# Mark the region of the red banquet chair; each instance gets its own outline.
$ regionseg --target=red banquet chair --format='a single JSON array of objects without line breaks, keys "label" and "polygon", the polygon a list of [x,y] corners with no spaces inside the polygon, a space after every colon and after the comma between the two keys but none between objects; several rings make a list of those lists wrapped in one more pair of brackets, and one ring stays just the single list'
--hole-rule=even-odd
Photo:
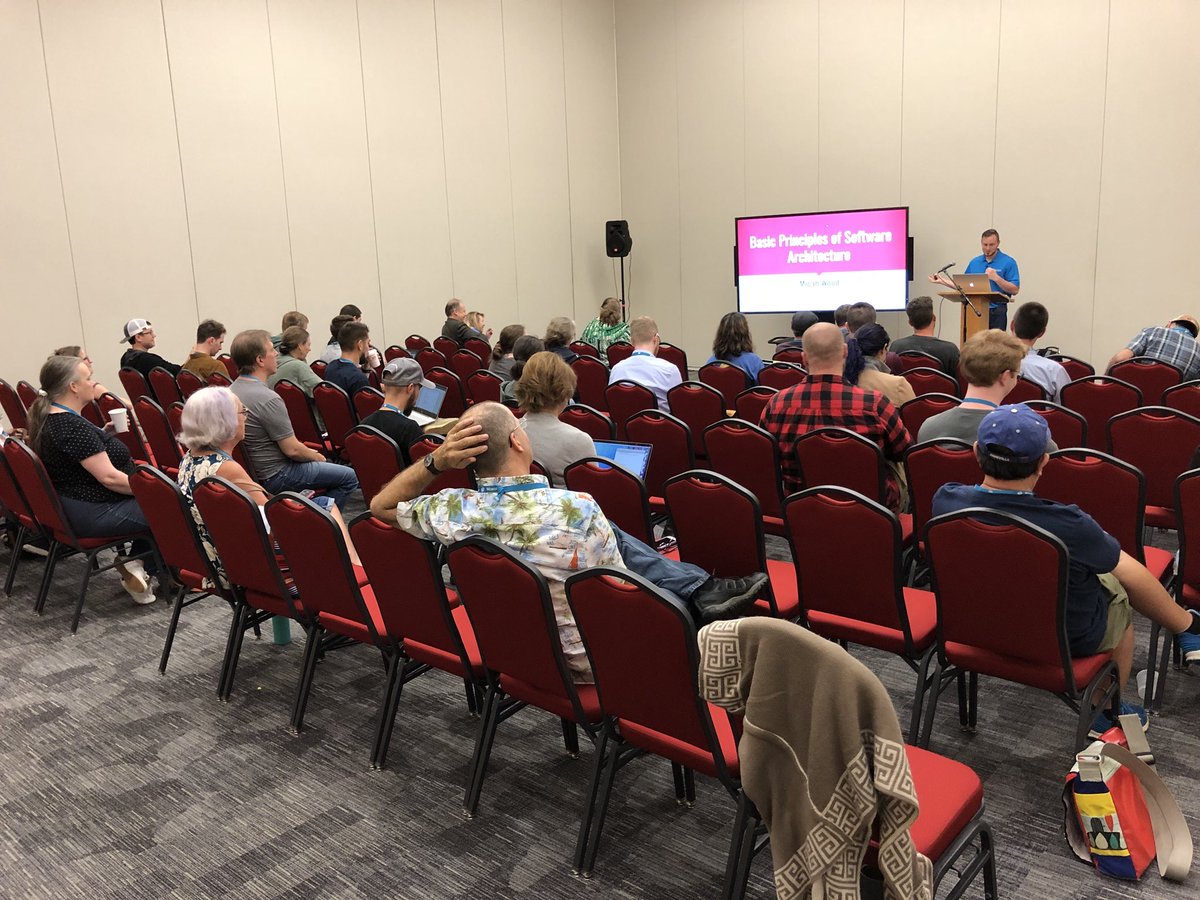
[{"label": "red banquet chair", "polygon": [[930,393],[915,397],[901,405],[899,411],[907,431],[916,441],[921,427],[927,419],[942,412],[956,408],[960,405],[961,401],[958,397],[947,394],[937,393]]},{"label": "red banquet chair", "polygon": [[675,345],[665,342],[661,342],[657,354],[658,358],[671,362],[680,372],[681,380],[686,381],[689,375],[686,353],[683,349]]},{"label": "red banquet chair", "polygon": [[[447,488],[476,489],[476,484],[473,469],[450,469],[439,474],[425,489],[422,493],[426,495],[433,495]],[[440,435],[427,434],[408,447],[408,454],[412,462],[416,462],[435,450],[439,444],[444,443],[444,437]]]},{"label": "red banquet chair", "polygon": [[479,730],[463,808],[469,818],[475,815],[498,725],[528,704],[559,717],[567,753],[573,758],[578,756],[578,726],[592,739],[599,733],[602,717],[594,684],[575,684],[561,647],[555,614],[546,578],[504,547],[478,535],[451,544],[446,557],[462,603],[471,621],[486,674],[486,687]]},{"label": "red banquet chair", "polygon": [[1183,383],[1170,388],[1163,392],[1162,405],[1176,409],[1196,417],[1200,418],[1200,379]]},{"label": "red banquet chair", "polygon": [[1026,405],[1046,419],[1053,440],[1057,447],[1062,448],[1087,446],[1088,422],[1082,415],[1059,404],[1048,401],[1027,401]]},{"label": "red banquet chair", "polygon": [[414,333],[405,338],[405,347],[410,353],[415,354],[422,349],[431,347],[430,342],[422,336]]},{"label": "red banquet chair", "polygon": [[322,379],[324,379],[326,371],[328,367],[328,363],[319,359],[310,364],[310,369]]},{"label": "red banquet chair", "polygon": [[0,378],[0,405],[9,421],[10,426],[14,429],[27,428],[27,408],[17,392],[8,382]]},{"label": "red banquet chair", "polygon": [[755,423],[759,421],[763,411],[774,395],[778,393],[777,389],[766,387],[760,385],[750,388],[738,395],[735,399],[734,412],[736,417],[745,421]]},{"label": "red banquet chair", "polygon": [[586,457],[569,464],[564,470],[564,485],[570,491],[589,494],[598,503],[606,518],[625,532],[651,546],[655,545],[648,493],[645,485],[639,477],[609,460],[595,457]]},{"label": "red banquet chair", "polygon": [[708,426],[726,418],[726,411],[724,399],[720,392],[709,385],[696,381],[685,381],[670,389],[667,394],[667,400],[672,414],[685,423],[690,430],[695,444],[693,449],[697,458],[706,456],[703,444],[703,433]]},{"label": "red banquet chair", "polygon": [[173,478],[177,475],[182,458],[180,447],[166,414],[160,405],[148,397],[143,396],[134,401],[134,412],[154,459],[155,466]]},{"label": "red banquet chair", "polygon": [[426,379],[435,384],[445,388],[446,392],[440,412],[440,418],[457,418],[462,416],[467,406],[466,398],[461,379],[453,372],[443,367],[435,366],[425,373]]},{"label": "red banquet chair", "polygon": [[962,393],[959,383],[954,377],[948,375],[939,368],[925,368],[920,367],[906,370],[902,375],[909,383],[916,396],[935,393],[961,397]]},{"label": "red banquet chair", "polygon": [[[939,697],[953,672],[967,675],[968,690],[959,689],[960,725],[974,731],[978,705],[978,675],[983,674],[1046,690],[1077,712],[1074,747],[1085,747],[1090,726],[1099,711],[1107,707],[1115,714],[1121,702],[1116,665],[1110,652],[1075,658],[1070,657],[1065,625],[1069,554],[1060,539],[1016,516],[992,510],[971,508],[937,517],[927,524],[924,538],[931,564],[937,607],[937,653],[920,743],[927,749]],[[1010,571],[1014,560],[1020,560],[1021,590],[1013,591],[1010,578],[980,577],[983,572]]]},{"label": "red banquet chair", "polygon": [[372,426],[359,424],[348,433],[345,441],[347,454],[356,473],[363,495],[364,502],[368,507],[378,491],[408,465],[406,461],[407,455],[392,438]]},{"label": "red banquet chair", "polygon": [[481,364],[484,368],[490,363],[492,356],[492,347],[487,341],[477,337],[470,337],[464,343],[463,348],[473,353],[481,360]]},{"label": "red banquet chair", "polygon": [[600,411],[607,411],[607,403],[605,392],[608,385],[610,370],[596,355],[581,355],[570,364],[576,377],[579,402]]},{"label": "red banquet chair", "polygon": [[[176,377],[176,382],[181,400],[185,400],[199,390],[206,386],[205,381],[200,376],[188,369],[182,369]],[[169,407],[171,403],[177,402],[173,400],[162,404],[164,408]]]},{"label": "red banquet chair", "polygon": [[754,385],[753,381],[745,370],[728,362],[716,361],[701,366],[697,374],[700,381],[713,387],[720,392],[727,410],[734,409],[737,396]]},{"label": "red banquet chair", "polygon": [[36,401],[38,397],[38,391],[28,380],[19,380],[17,386],[17,392],[19,397],[26,409],[30,409]]},{"label": "red banquet chair", "polygon": [[226,353],[219,354],[217,359],[222,362],[226,369],[226,372],[230,380],[236,380],[239,376],[238,369],[230,354]]},{"label": "red banquet chair", "polygon": [[140,371],[131,367],[122,367],[118,373],[121,384],[130,402],[141,396],[154,396],[150,384]]},{"label": "red banquet chair", "polygon": [[502,402],[502,379],[494,373],[483,369],[471,373],[464,384],[471,403],[490,402]]},{"label": "red banquet chair", "polygon": [[450,368],[459,378],[461,382],[465,383],[470,375],[479,370],[484,368],[484,363],[482,358],[470,350],[464,348],[457,350],[449,356]]},{"label": "red banquet chair", "polygon": [[[3,444],[3,451],[13,478],[49,543],[46,566],[35,604],[35,613],[41,614],[48,596],[58,562],[68,556],[83,554],[86,560],[71,623],[71,634],[76,633],[86,598],[88,586],[93,575],[115,568],[119,559],[146,560],[156,555],[151,533],[147,531],[100,537],[78,537],[69,523],[57,493],[41,461],[22,441],[10,439]],[[99,554],[107,550],[117,550],[135,539],[151,543],[152,549],[116,558],[111,562],[100,564]]]},{"label": "red banquet chair", "polygon": [[669,478],[694,467],[695,463],[691,433],[687,425],[674,416],[655,410],[643,410],[630,417],[625,424],[626,436],[630,441],[649,444],[653,447],[644,481],[654,507],[655,499],[663,497],[663,488]]},{"label": "red banquet chair", "polygon": [[972,445],[955,439],[936,439],[912,445],[905,453],[904,464],[911,502],[914,534],[917,539],[915,563],[919,566],[926,555],[922,536],[926,525],[933,517],[933,498],[939,488],[952,482],[970,485],[981,483],[982,473]]},{"label": "red banquet chair", "polygon": [[618,439],[624,440],[628,439],[625,429],[625,422],[633,415],[644,410],[658,410],[658,405],[655,396],[648,388],[628,380],[619,380],[607,386],[605,394],[608,411],[616,427]]},{"label": "red banquet chair", "polygon": [[300,386],[286,379],[280,379],[274,386],[275,392],[283,399],[295,437],[307,446],[324,453],[333,453],[332,445],[326,440],[314,414],[312,401]]},{"label": "red banquet chair", "polygon": [[705,429],[703,440],[709,452],[708,467],[750,491],[758,501],[763,517],[764,530],[769,534],[784,536],[786,532],[782,518],[782,501],[783,497],[778,442],[774,436],[757,425],[737,419],[727,419],[711,425]]},{"label": "red banquet chair", "polygon": [[597,348],[590,343],[580,340],[576,340],[569,343],[569,349],[577,355],[581,357],[588,357],[600,360],[600,354]]},{"label": "red banquet chair", "polygon": [[177,438],[182,432],[182,411],[185,403],[178,402],[170,405],[166,410],[167,419],[171,434]]},{"label": "red banquet chair", "polygon": [[765,594],[754,602],[758,613],[789,619],[795,619],[799,614],[794,568],[788,561],[767,559],[761,510],[753,494],[724,476],[705,470],[692,470],[668,480],[664,494],[674,527],[679,559],[697,565],[719,578],[737,578],[756,572],[764,572],[770,577]]},{"label": "red banquet chair", "polygon": [[369,386],[363,386],[356,390],[352,398],[352,402],[357,418],[361,421],[381,408],[384,402],[384,395],[379,389]]},{"label": "red banquet chair", "polygon": [[937,357],[923,351],[908,350],[896,354],[901,364],[895,374],[902,375],[906,372],[918,368],[926,368],[938,370],[942,370],[942,363]]},{"label": "red banquet chair", "polygon": [[792,348],[777,349],[772,356],[772,361],[787,363],[793,363],[803,367],[804,359],[803,351],[801,349],[792,347]]},{"label": "red banquet chair", "polygon": [[442,336],[437,336],[433,342],[433,347],[437,350],[448,360],[460,347],[459,343],[452,339]]},{"label": "red banquet chair", "polygon": [[586,433],[595,440],[603,440],[610,441],[615,439],[616,433],[615,425],[612,420],[597,410],[585,404],[569,404],[559,416],[559,420],[564,423],[575,427]]},{"label": "red banquet chair", "polygon": [[427,346],[417,350],[415,358],[425,374],[427,375],[430,370],[435,367],[441,367],[446,368],[449,364],[447,357],[438,350]]},{"label": "red banquet chair", "polygon": [[49,542],[45,530],[37,521],[33,511],[17,483],[3,452],[0,452],[0,508],[8,521],[9,527],[16,526],[16,532],[11,542],[10,557],[4,587],[5,595],[10,597],[19,565],[25,555],[24,548],[33,541],[39,539]]},{"label": "red banquet chair", "polygon": [[758,381],[760,386],[771,387],[781,391],[806,381],[807,373],[800,365],[780,360],[766,363],[760,371]]},{"label": "red banquet chair", "polygon": [[[160,365],[151,369],[148,379],[152,392],[152,397],[162,406],[166,406],[173,402],[179,401],[184,399],[179,389],[175,376]],[[132,401],[138,399],[132,396],[128,399]]]},{"label": "red banquet chair", "polygon": [[1142,393],[1138,388],[1124,381],[1106,376],[1092,376],[1072,381],[1060,389],[1058,402],[1063,406],[1082,415],[1087,422],[1087,447],[1102,450],[1107,449],[1107,420],[1120,413],[1143,406]]},{"label": "red banquet chair", "polygon": [[1142,392],[1144,402],[1150,405],[1160,405],[1164,393],[1171,388],[1179,385],[1183,382],[1182,372],[1178,367],[1149,357],[1134,357],[1111,366],[1107,373],[1111,377],[1119,379],[1135,386]]},{"label": "red banquet chair", "polygon": [[214,373],[207,378],[207,386],[217,386],[230,387],[234,381],[222,373]]},{"label": "red banquet chair", "polygon": [[1149,406],[1114,415],[1107,424],[1109,449],[1114,456],[1135,466],[1146,476],[1146,525],[1162,528],[1175,528],[1174,485],[1179,475],[1191,468],[1197,450],[1200,446],[1200,419],[1171,408],[1159,406]]},{"label": "red banquet chair", "polygon": [[395,359],[409,357],[410,355],[407,349],[396,344],[393,344],[384,349],[384,362],[385,364]]},{"label": "red banquet chair", "polygon": [[1094,366],[1086,361],[1064,354],[1057,353],[1048,355],[1049,359],[1059,362],[1066,370],[1071,380],[1076,380],[1093,376],[1096,374]]},{"label": "red banquet chair", "polygon": [[331,382],[323,381],[313,388],[313,402],[326,428],[328,444],[336,454],[341,455],[345,446],[344,442],[346,434],[358,423],[358,418],[351,401],[345,390]]},{"label": "red banquet chair", "polygon": [[1048,399],[1047,391],[1039,384],[1023,376],[1018,376],[1017,381],[1004,400],[1005,405],[1009,405],[1034,401],[1044,401]]},{"label": "red banquet chair", "polygon": [[610,368],[614,366],[619,362],[631,356],[634,350],[631,343],[623,341],[618,341],[609,345],[606,351],[607,360]]}]

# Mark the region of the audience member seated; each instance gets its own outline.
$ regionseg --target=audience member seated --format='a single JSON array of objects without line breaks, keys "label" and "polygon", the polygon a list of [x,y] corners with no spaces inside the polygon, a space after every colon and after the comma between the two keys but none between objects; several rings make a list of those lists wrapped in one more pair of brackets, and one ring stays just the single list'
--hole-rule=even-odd
[{"label": "audience member seated", "polygon": [[520,380],[515,383],[515,396],[525,413],[520,422],[532,443],[533,457],[547,469],[555,484],[564,484],[563,470],[570,464],[585,457],[597,455],[593,439],[583,431],[560,421],[558,417],[571,401],[576,389],[576,374],[559,356],[549,352],[536,353],[525,365]]},{"label": "audience member seated", "polygon": [[[90,356],[84,348],[78,345],[70,345],[58,348],[49,356],[61,356],[76,357],[83,360],[88,366],[94,370],[94,364]],[[99,397],[108,392],[108,389],[98,382],[94,382],[94,388],[95,396]]]},{"label": "audience member seated", "polygon": [[320,355],[319,360],[328,364],[342,355],[339,339],[341,329],[345,324],[354,321],[353,316],[339,313],[330,320],[330,339]]},{"label": "audience member seated", "polygon": [[586,325],[580,339],[598,349],[601,360],[608,364],[607,347],[616,342],[630,342],[629,323],[622,321],[622,307],[618,298],[608,297],[602,302],[598,315]]},{"label": "audience member seated", "polygon": [[156,335],[151,323],[144,319],[132,319],[126,323],[124,330],[125,337],[121,343],[130,343],[130,348],[125,351],[120,360],[121,367],[130,367],[140,372],[147,379],[152,368],[162,367],[176,377],[183,366],[168,361],[151,351],[156,346]]},{"label": "audience member seated", "polygon": [[1200,378],[1200,345],[1196,340],[1200,330],[1196,319],[1186,314],[1172,319],[1163,326],[1154,326],[1143,329],[1122,349],[1117,352],[1108,363],[1109,368],[1118,363],[1136,357],[1147,357],[1176,366],[1182,373],[1184,382]]},{"label": "audience member seated", "polygon": [[394,440],[407,458],[408,448],[424,435],[422,427],[409,416],[414,407],[422,387],[432,386],[431,382],[425,380],[420,366],[413,358],[399,357],[385,365],[381,380],[384,402],[380,409],[363,419],[362,424],[376,428]]},{"label": "audience member seated", "polygon": [[963,346],[959,368],[968,385],[960,405],[930,417],[921,426],[916,439],[921,442],[942,438],[952,438],[973,443],[982,419],[991,411],[999,406],[1015,385],[1025,356],[1025,347],[1010,333],[996,329],[989,329],[972,336]]},{"label": "audience member seated", "polygon": [[524,367],[530,358],[537,353],[542,352],[546,349],[542,339],[535,336],[527,334],[517,338],[513,346],[513,361],[510,367],[510,379],[501,385],[501,394],[502,400],[516,400],[515,389]]},{"label": "audience member seated", "polygon": [[340,387],[352,398],[357,390],[370,384],[369,380],[362,370],[361,362],[370,345],[369,327],[361,322],[351,321],[342,326],[339,333],[340,356],[329,363],[324,374],[324,379]]},{"label": "audience member seated", "polygon": [[959,357],[959,348],[955,343],[936,337],[937,318],[933,311],[933,299],[927,296],[920,296],[910,300],[906,307],[908,322],[913,329],[913,335],[896,340],[892,344],[891,350],[897,354],[913,351],[924,352],[938,359],[943,372],[957,378]]},{"label": "audience member seated", "polygon": [[[847,341],[864,325],[877,323],[877,313],[873,305],[865,301],[861,301],[850,305],[847,311],[846,329],[845,333]],[[889,351],[886,356],[885,363],[889,372],[894,372],[900,370],[901,364],[896,353]]]},{"label": "audience member seated", "polygon": [[568,364],[572,363],[579,357],[569,346],[576,338],[576,332],[575,323],[567,317],[555,317],[549,322],[543,339],[546,351],[552,352],[558,355]]},{"label": "audience member seated", "polygon": [[764,362],[754,351],[754,345],[745,316],[739,312],[730,312],[722,316],[715,334],[713,345],[713,354],[708,358],[707,363],[719,361],[735,365],[747,372],[752,383],[756,383]]},{"label": "audience member seated", "polygon": [[[1052,447],[1045,419],[1022,403],[993,410],[982,419],[974,446],[983,474],[982,484],[975,486],[952,483],[940,487],[933,500],[933,514],[940,515],[972,507],[984,507],[1016,515],[1056,536],[1066,545],[1069,561],[1066,630],[1071,656],[1079,657],[1112,650],[1123,687],[1132,669],[1134,637],[1130,607],[1175,634],[1200,635],[1200,614],[1177,606],[1165,589],[1145,567],[1120,549],[1119,543],[1078,507],[1036,497],[1033,492],[1048,460]],[[1136,712],[1145,728],[1149,723],[1144,709],[1122,702],[1122,712]],[[1112,725],[1105,711],[1096,718],[1093,734],[1104,731]]]},{"label": "audience member seated", "polygon": [[[393,479],[372,499],[371,512],[416,537],[448,545],[476,533],[497,539],[547,578],[566,661],[576,681],[591,682],[592,675],[565,593],[565,579],[577,571],[596,566],[627,568],[680,598],[701,622],[734,617],[748,609],[767,582],[766,574],[756,573],[737,579],[713,579],[700,567],[668,559],[611,525],[590,495],[550,488],[543,477],[531,475],[532,442],[510,410],[500,404],[485,402],[471,406],[438,448]],[[420,494],[440,472],[474,465],[479,490],[447,489],[429,497]]]},{"label": "audience member seated", "polygon": [[339,314],[348,316],[354,321],[358,322],[362,320],[362,311],[356,304],[348,303],[341,307]]},{"label": "audience member seated", "polygon": [[226,332],[225,326],[212,319],[206,319],[200,323],[197,329],[197,339],[188,359],[181,367],[194,373],[205,381],[214,374],[227,375],[225,364],[216,358],[222,348]]},{"label": "audience member seated", "polygon": [[300,312],[295,310],[285,313],[282,319],[281,332],[271,337],[272,343],[278,351],[284,335],[288,328],[297,326],[307,331],[309,322],[309,317]]},{"label": "audience member seated", "polygon": [[490,344],[493,334],[493,330],[486,325],[485,314],[477,311],[468,312],[464,320],[470,329],[469,338],[474,338]]},{"label": "audience member seated", "polygon": [[834,310],[834,323],[841,331],[845,339],[849,339],[850,333],[848,326],[848,317],[851,304],[841,304]]},{"label": "audience member seated", "polygon": [[309,332],[300,326],[290,326],[282,333],[277,349],[278,356],[276,371],[268,378],[268,386],[273,389],[280,380],[287,380],[299,387],[311,398],[315,387],[322,382],[321,377],[316,374],[308,363],[307,358],[311,350],[311,342]]},{"label": "audience member seated", "polygon": [[1027,350],[1021,366],[1020,374],[1045,389],[1049,401],[1058,402],[1060,389],[1072,380],[1065,368],[1058,362],[1038,354],[1034,346],[1045,334],[1049,319],[1048,309],[1039,302],[1031,301],[1022,304],[1016,311],[1011,326],[1012,332]]},{"label": "audience member seated", "polygon": [[671,412],[666,393],[682,382],[682,376],[677,366],[666,360],[658,359],[657,354],[660,343],[658,327],[653,319],[643,316],[633,319],[630,325],[630,341],[634,349],[631,355],[613,366],[610,375],[609,384],[622,380],[632,381],[651,390],[657,401],[658,408],[664,412]]},{"label": "audience member seated", "polygon": [[[43,365],[39,373],[40,391],[28,414],[29,447],[39,456],[61,500],[65,517],[78,538],[105,537],[147,531],[149,525],[130,489],[129,478],[135,467],[128,450],[108,429],[100,429],[83,417],[82,409],[99,395],[88,363],[77,357],[51,356]],[[148,576],[156,572],[155,557],[151,556],[145,560],[131,560],[118,566],[123,588],[137,604],[153,604],[155,597]],[[152,549],[149,541],[139,539],[131,545],[134,555]]]},{"label": "audience member seated", "polygon": [[446,321],[442,327],[441,336],[455,341],[461,346],[472,336],[470,326],[466,323],[467,309],[464,303],[457,299],[451,299],[445,306]]},{"label": "audience member seated", "polygon": [[848,346],[838,326],[827,323],[816,323],[805,334],[805,367],[809,374],[806,381],[776,393],[763,410],[759,425],[776,437],[779,446],[784,495],[804,488],[800,466],[794,450],[795,442],[806,433],[822,427],[843,427],[863,435],[879,445],[888,464],[885,503],[894,511],[901,511],[905,485],[898,465],[912,441],[894,405],[883,395],[848,383],[843,375]]},{"label": "audience member seated", "polygon": [[887,331],[880,325],[873,323],[860,327],[847,345],[847,355],[844,372],[845,380],[866,390],[882,393],[897,408],[915,397],[915,392],[907,380],[900,376],[891,374],[884,361],[890,340]]},{"label": "audience member seated", "polygon": [[251,330],[239,333],[232,342],[231,353],[240,375],[231,388],[247,410],[244,447],[260,483],[273,494],[288,491],[323,490],[339,508],[347,496],[359,487],[353,468],[327,462],[321,453],[308,447],[295,437],[284,402],[266,383],[277,370],[277,354],[266,331]]},{"label": "audience member seated", "polygon": [[525,327],[520,324],[511,324],[506,326],[501,330],[499,338],[493,349],[488,369],[505,381],[512,380],[511,372],[514,362],[514,343],[525,334]]},{"label": "audience member seated", "polygon": [[819,321],[819,317],[811,311],[798,311],[793,314],[791,321],[792,339],[781,343],[776,348],[776,352],[784,350],[803,350],[803,336],[806,330]]}]

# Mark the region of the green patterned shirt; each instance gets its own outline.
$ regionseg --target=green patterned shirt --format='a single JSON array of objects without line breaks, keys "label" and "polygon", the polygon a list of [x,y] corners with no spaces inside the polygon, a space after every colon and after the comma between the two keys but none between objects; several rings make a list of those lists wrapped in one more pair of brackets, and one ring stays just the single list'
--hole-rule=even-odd
[{"label": "green patterned shirt", "polygon": [[607,349],[610,344],[620,341],[630,342],[629,324],[623,321],[611,326],[603,324],[598,317],[587,324],[581,336],[581,340],[597,348],[602,359],[607,363]]}]

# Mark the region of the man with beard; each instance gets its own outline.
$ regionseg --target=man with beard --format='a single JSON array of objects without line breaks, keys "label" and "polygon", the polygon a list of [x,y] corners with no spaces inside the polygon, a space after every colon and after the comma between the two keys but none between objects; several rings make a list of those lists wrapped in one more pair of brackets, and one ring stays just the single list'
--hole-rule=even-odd
[{"label": "man with beard", "polygon": [[388,363],[382,373],[381,384],[384,395],[384,402],[381,408],[362,420],[362,424],[374,427],[394,440],[407,460],[409,447],[423,436],[423,430],[408,414],[412,412],[421,388],[432,386],[424,377],[421,367],[413,358],[399,357]]}]

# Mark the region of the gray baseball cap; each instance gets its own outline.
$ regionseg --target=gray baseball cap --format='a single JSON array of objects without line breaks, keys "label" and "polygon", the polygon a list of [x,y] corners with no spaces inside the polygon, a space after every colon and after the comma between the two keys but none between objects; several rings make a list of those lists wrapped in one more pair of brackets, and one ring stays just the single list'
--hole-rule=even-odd
[{"label": "gray baseball cap", "polygon": [[432,383],[425,379],[423,371],[415,359],[407,357],[399,357],[391,361],[384,367],[381,378],[382,384],[395,387],[402,387],[414,384],[419,384],[423,387],[433,387]]}]

